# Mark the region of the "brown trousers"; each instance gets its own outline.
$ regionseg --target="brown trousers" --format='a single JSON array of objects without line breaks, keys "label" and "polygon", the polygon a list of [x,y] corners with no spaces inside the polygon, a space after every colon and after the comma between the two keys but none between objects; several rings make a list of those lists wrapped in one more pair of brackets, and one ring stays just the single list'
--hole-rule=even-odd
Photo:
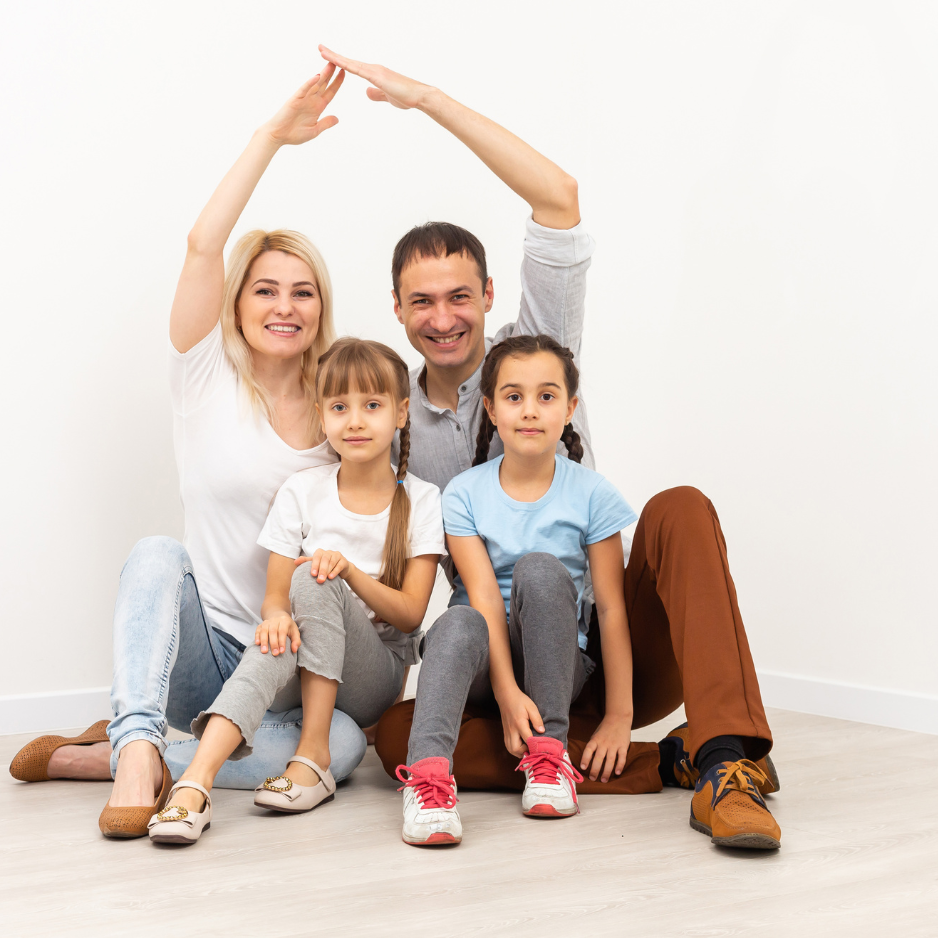
[{"label": "brown trousers", "polygon": [[[638,522],[625,575],[625,594],[633,657],[633,728],[640,728],[662,719],[684,702],[690,734],[691,758],[708,739],[726,734],[742,737],[747,758],[758,759],[770,752],[772,741],[729,567],[724,536],[713,504],[693,487],[679,487],[659,493],[648,502]],[[517,759],[505,750],[500,716],[491,710],[465,710],[453,761],[456,783],[463,788],[522,790],[525,776],[515,771]],[[571,708],[568,748],[573,765],[578,766],[582,752],[604,713],[605,687],[601,659],[600,632],[594,614],[587,653],[598,665]],[[606,783],[585,781],[577,786],[579,793],[634,794],[661,790],[657,743],[632,742],[623,774]],[[414,703],[405,700],[386,711],[376,730],[376,750],[389,776],[405,761]]]}]

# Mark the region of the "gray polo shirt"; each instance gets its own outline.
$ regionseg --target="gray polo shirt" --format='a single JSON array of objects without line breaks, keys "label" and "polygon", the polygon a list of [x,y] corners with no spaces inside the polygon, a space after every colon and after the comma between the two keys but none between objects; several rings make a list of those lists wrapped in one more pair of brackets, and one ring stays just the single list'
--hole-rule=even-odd
[{"label": "gray polo shirt", "polygon": [[[560,230],[541,227],[530,216],[527,221],[521,275],[522,294],[518,319],[498,330],[495,338],[485,338],[486,352],[495,343],[514,334],[548,334],[573,351],[576,363],[579,368],[585,308],[586,274],[595,243],[581,224],[571,229]],[[479,387],[482,365],[460,387],[457,411],[437,407],[429,401],[423,387],[424,366],[411,372],[411,446],[409,469],[418,478],[434,483],[442,491],[453,477],[471,467],[475,452],[482,411],[482,396]],[[594,460],[584,403],[581,397],[572,422],[584,446],[583,464],[594,469]],[[489,459],[494,458],[504,451],[497,433],[489,449]]]}]

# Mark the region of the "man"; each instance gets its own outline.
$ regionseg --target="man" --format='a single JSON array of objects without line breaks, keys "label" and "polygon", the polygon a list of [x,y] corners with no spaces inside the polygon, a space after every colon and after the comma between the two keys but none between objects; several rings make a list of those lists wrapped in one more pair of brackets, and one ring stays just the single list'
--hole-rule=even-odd
[{"label": "man", "polygon": [[[583,791],[637,792],[659,790],[663,783],[695,788],[690,824],[724,846],[777,848],[781,834],[761,795],[778,789],[777,776],[766,758],[772,743],[728,565],[722,532],[713,505],[696,489],[682,487],[655,495],[641,514],[624,577],[633,661],[633,727],[655,722],[684,702],[689,724],[674,730],[660,745],[632,743],[624,769],[603,759],[591,738],[603,715],[603,680],[597,628],[591,629],[587,653],[600,664],[574,704],[568,745],[570,757],[590,774]],[[392,264],[394,311],[425,364],[411,375],[411,471],[442,488],[473,463],[482,405],[479,384],[482,361],[492,343],[514,333],[549,333],[579,358],[584,315],[585,280],[594,244],[580,223],[576,180],[505,129],[432,88],[379,66],[353,61],[320,46],[325,59],[371,83],[369,98],[422,111],[457,137],[531,207],[524,245],[521,307],[517,321],[501,329],[493,341],[484,336],[484,318],[495,300],[482,246],[472,234],[452,224],[433,223],[410,230],[396,246]],[[389,775],[404,770],[404,840],[414,844],[459,843],[463,832],[455,804],[455,777],[468,787],[521,787],[503,740],[488,680],[487,637],[466,627],[465,607],[451,607],[426,634],[416,701],[398,704],[379,723],[375,745]],[[458,727],[433,710],[430,687],[442,685],[470,707]],[[582,400],[573,421],[585,445],[584,464],[594,465]],[[561,799],[573,784],[559,765],[554,784]],[[491,459],[501,452],[497,436],[487,454]]]}]

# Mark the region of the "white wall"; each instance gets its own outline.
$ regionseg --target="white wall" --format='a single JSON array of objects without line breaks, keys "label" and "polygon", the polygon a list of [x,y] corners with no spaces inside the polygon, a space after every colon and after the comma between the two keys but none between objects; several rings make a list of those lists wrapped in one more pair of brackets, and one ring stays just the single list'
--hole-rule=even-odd
[{"label": "white wall", "polygon": [[[6,650],[0,661],[0,696],[77,691],[110,683],[110,619],[120,565],[136,538],[151,533],[181,534],[165,373],[167,317],[188,227],[248,136],[318,64],[317,42],[416,74],[512,128],[579,178],[584,217],[598,243],[590,283],[584,381],[601,468],[638,507],[662,487],[691,482],[710,494],[723,520],[743,613],[770,702],[819,709],[797,687],[834,694],[839,683],[872,688],[938,727],[934,583],[936,396],[935,392],[938,109],[938,7],[929,3],[507,3],[480,0],[464,8],[436,3],[66,3],[8,6],[0,39],[3,330],[0,591]],[[497,295],[491,330],[514,314],[525,206],[423,115],[372,104],[352,77],[334,104],[341,125],[310,145],[279,154],[237,228],[293,226],[323,247],[335,281],[340,327],[407,348],[390,310],[388,270],[393,243],[414,222],[443,217],[473,229],[488,247]],[[15,701],[18,713],[51,705],[46,697]]]}]

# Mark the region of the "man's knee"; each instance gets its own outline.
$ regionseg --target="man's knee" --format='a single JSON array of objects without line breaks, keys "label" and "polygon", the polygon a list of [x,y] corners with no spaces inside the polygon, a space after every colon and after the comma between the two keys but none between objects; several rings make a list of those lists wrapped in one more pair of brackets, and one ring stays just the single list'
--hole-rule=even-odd
[{"label": "man's knee", "polygon": [[449,608],[433,625],[428,631],[425,638],[423,656],[425,658],[435,655],[450,655],[459,656],[480,653],[488,648],[488,627],[482,614],[470,606],[458,605]]},{"label": "man's knee", "polygon": [[710,501],[700,490],[692,486],[679,486],[661,492],[652,497],[646,505],[643,513],[649,518],[658,521],[676,518],[690,518],[696,516],[710,515],[712,507]]}]

